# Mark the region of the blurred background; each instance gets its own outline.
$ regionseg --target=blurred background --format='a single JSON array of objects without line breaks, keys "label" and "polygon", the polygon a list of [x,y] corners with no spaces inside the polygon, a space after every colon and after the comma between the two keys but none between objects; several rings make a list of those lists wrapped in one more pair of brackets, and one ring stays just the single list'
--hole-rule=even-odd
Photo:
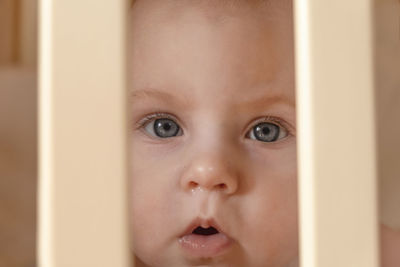
[{"label": "blurred background", "polygon": [[[37,0],[0,0],[0,267],[35,267],[36,202],[37,162],[37,19]],[[377,25],[376,50],[377,60],[376,70],[378,74],[377,82],[378,88],[376,93],[377,109],[378,158],[379,166],[380,219],[386,224],[400,230],[400,86],[398,77],[400,76],[400,37],[399,21],[389,20],[397,16],[384,16],[389,12],[396,12],[400,15],[400,5],[395,6],[388,4],[381,7],[377,12]],[[398,71],[386,71],[390,68]]]},{"label": "blurred background", "polygon": [[37,165],[37,87],[36,82],[37,62],[37,0],[0,0],[0,267],[35,267],[36,198]]}]

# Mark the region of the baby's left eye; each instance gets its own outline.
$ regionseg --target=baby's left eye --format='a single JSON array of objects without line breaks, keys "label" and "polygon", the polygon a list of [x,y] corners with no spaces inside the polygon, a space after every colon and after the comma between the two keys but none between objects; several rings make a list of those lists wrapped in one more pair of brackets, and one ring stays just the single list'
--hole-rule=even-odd
[{"label": "baby's left eye", "polygon": [[248,135],[249,138],[264,142],[274,142],[287,136],[288,134],[287,130],[280,126],[274,123],[268,122],[263,122],[254,126],[250,131]]}]

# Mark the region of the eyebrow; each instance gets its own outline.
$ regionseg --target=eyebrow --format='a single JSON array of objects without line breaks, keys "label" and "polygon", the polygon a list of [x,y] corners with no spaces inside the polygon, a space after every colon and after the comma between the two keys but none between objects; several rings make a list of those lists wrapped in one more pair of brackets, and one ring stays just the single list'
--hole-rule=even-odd
[{"label": "eyebrow", "polygon": [[[182,94],[172,94],[168,92],[157,89],[151,88],[144,89],[131,91],[131,99],[133,102],[148,98],[149,99],[160,99],[166,101],[175,105],[183,106],[185,107],[189,106],[194,102],[191,98],[186,96]],[[246,99],[238,105],[239,109],[256,108],[261,108],[263,107],[281,103],[294,108],[295,106],[295,101],[288,96],[283,94],[267,94],[251,99]]]},{"label": "eyebrow", "polygon": [[256,108],[261,108],[265,106],[270,106],[274,104],[284,104],[291,107],[295,108],[295,100],[292,100],[289,96],[282,94],[268,94],[255,98],[247,100],[247,99],[240,103],[240,108],[249,108],[247,107]]},{"label": "eyebrow", "polygon": [[148,88],[144,89],[132,91],[131,92],[130,97],[133,102],[138,101],[144,99],[158,99],[166,101],[172,103],[176,105],[184,106],[188,106],[192,103],[192,99],[181,94],[172,94],[168,92],[152,88]]}]

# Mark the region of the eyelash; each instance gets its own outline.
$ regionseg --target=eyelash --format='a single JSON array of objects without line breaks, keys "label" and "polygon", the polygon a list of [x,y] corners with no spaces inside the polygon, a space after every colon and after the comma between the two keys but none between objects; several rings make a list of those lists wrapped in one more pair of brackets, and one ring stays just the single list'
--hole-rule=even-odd
[{"label": "eyelash", "polygon": [[252,121],[249,125],[247,132],[255,126],[260,123],[266,122],[267,123],[271,123],[276,125],[280,127],[285,129],[288,133],[289,134],[292,132],[286,121],[277,117],[271,116],[264,116],[262,117],[261,117]]},{"label": "eyelash", "polygon": [[136,127],[134,127],[138,130],[143,128],[149,123],[154,120],[164,118],[169,119],[173,121],[179,125],[176,118],[170,114],[166,113],[158,112],[156,113],[155,113],[147,115],[136,123]]},{"label": "eyelash", "polygon": [[[274,124],[282,128],[287,132],[287,136],[282,139],[286,139],[289,136],[294,134],[293,131],[286,121],[283,120],[277,117],[269,116],[263,116],[251,122],[249,126],[246,129],[246,137],[248,136],[252,128],[256,126],[258,124],[265,122]],[[176,122],[179,121],[172,115],[167,113],[161,112],[158,112],[147,115],[136,123],[136,125],[135,129],[137,130],[144,129],[146,125],[154,120],[166,118],[171,120],[178,124],[181,128],[180,123]]]}]

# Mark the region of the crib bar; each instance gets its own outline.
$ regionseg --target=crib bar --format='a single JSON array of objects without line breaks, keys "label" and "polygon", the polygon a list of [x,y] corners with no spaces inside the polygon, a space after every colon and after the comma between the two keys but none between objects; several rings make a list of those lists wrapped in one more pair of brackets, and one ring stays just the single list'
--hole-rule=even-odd
[{"label": "crib bar", "polygon": [[19,51],[19,63],[26,67],[31,68],[36,68],[37,58],[36,60],[37,42],[37,1],[29,0],[20,0],[20,14],[19,18],[20,22],[20,27],[18,32],[19,36]]},{"label": "crib bar", "polygon": [[377,89],[375,94],[377,106],[378,166],[379,187],[380,189],[379,200],[380,219],[386,224],[396,229],[400,230],[400,214],[399,210],[400,196],[399,192],[400,184],[399,173],[400,175],[400,166],[398,156],[400,149],[400,120],[398,119],[400,112],[400,4],[400,0],[381,0],[375,2],[376,25],[375,29],[376,33],[375,35],[376,45],[375,49],[376,63],[376,79]]},{"label": "crib bar", "polygon": [[298,145],[299,171],[301,266],[306,267],[378,267],[377,198],[376,155],[374,125],[374,88],[373,57],[373,0],[337,0],[333,1],[315,0],[296,0],[295,5],[297,92]]},{"label": "crib bar", "polygon": [[127,175],[127,98],[125,65],[126,55],[126,22],[127,2],[123,0],[40,0],[40,89],[39,178],[39,195],[38,259],[40,267],[130,267],[128,240]]}]

